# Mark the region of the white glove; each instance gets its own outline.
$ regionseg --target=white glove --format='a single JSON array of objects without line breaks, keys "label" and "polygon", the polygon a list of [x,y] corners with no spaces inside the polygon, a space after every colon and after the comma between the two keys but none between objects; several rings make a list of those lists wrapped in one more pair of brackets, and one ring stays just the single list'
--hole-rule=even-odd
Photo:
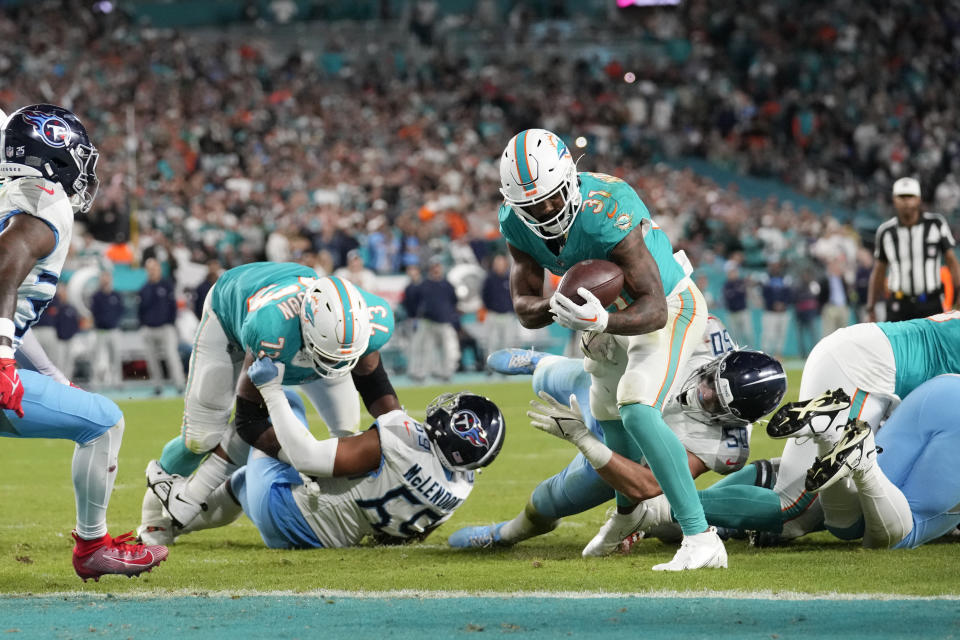
[{"label": "white glove", "polygon": [[543,390],[538,395],[545,402],[531,401],[532,410],[527,412],[533,426],[538,429],[572,443],[581,451],[594,468],[605,467],[614,453],[588,429],[583,420],[581,411],[575,395],[571,394],[569,398],[570,406],[565,406]]},{"label": "white glove", "polygon": [[581,352],[588,358],[597,362],[609,361],[617,365],[616,355],[617,345],[615,337],[611,334],[592,331],[582,332],[580,343]]},{"label": "white glove", "polygon": [[608,322],[609,314],[597,298],[588,290],[582,287],[576,291],[586,302],[582,305],[577,305],[558,291],[554,293],[550,300],[550,310],[553,315],[555,322],[567,328],[574,330],[594,331],[603,332],[606,328]]}]

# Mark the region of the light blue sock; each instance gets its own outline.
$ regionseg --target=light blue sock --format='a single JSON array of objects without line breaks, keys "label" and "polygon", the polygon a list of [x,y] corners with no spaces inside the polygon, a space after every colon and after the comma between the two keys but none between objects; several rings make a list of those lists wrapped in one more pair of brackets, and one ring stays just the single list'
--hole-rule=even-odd
[{"label": "light blue sock", "polygon": [[194,453],[188,449],[182,436],[178,436],[168,442],[164,447],[159,461],[162,468],[168,473],[179,475],[186,477],[192,474],[206,455]]},{"label": "light blue sock", "polygon": [[581,513],[606,502],[613,496],[614,492],[603,480],[580,453],[562,472],[542,482],[534,489],[530,501],[537,513],[550,519],[557,519]]},{"label": "light blue sock", "polygon": [[708,526],[688,464],[686,450],[664,421],[659,410],[651,406],[635,403],[619,407],[627,436],[633,441],[633,449],[642,453],[669,502],[684,535],[694,535],[704,532]]}]

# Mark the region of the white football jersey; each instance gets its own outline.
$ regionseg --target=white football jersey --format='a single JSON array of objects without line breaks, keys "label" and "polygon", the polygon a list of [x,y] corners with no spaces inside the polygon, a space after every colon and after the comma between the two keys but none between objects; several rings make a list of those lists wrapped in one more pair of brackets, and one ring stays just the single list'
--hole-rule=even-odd
[{"label": "white football jersey", "polygon": [[[743,467],[749,457],[749,445],[752,426],[731,428],[705,424],[688,417],[681,409],[675,397],[671,397],[663,408],[663,418],[687,450],[703,461],[707,468],[721,474],[729,474]],[[727,352],[733,351],[736,347],[723,323],[717,317],[709,316],[703,339],[686,364],[681,380],[686,380],[695,370]]]},{"label": "white football jersey", "polygon": [[57,285],[71,242],[74,214],[69,199],[60,184],[36,177],[27,177],[7,181],[0,189],[0,232],[5,228],[13,216],[23,214],[31,215],[45,222],[56,235],[56,245],[51,253],[37,261],[25,279],[18,288],[16,313],[14,317],[15,329],[15,347],[19,346],[22,336],[38,319],[55,295]]},{"label": "white football jersey", "polygon": [[303,478],[305,484],[291,487],[294,498],[307,522],[325,547],[344,547],[358,544],[366,535],[385,534],[395,538],[406,539],[416,537],[446,521],[466,499],[473,487],[474,472],[452,472],[446,469],[432,450],[433,443],[429,440],[423,426],[399,409],[380,416],[375,425],[380,434],[381,464],[377,470],[358,478]]}]

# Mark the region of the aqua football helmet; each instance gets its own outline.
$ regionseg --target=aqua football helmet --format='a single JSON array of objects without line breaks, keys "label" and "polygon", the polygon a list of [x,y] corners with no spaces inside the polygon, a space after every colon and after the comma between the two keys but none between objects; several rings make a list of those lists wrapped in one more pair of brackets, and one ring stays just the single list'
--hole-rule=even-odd
[{"label": "aqua football helmet", "polygon": [[300,309],[301,329],[305,352],[309,357],[316,372],[323,378],[337,378],[350,373],[368,347],[371,333],[371,325],[368,306],[359,289],[350,282],[335,276],[316,279],[307,289]]},{"label": "aqua football helmet", "polygon": [[576,165],[567,146],[557,135],[542,129],[529,129],[519,133],[507,144],[500,161],[501,194],[527,227],[540,238],[548,240],[563,237],[573,224],[582,202]]}]

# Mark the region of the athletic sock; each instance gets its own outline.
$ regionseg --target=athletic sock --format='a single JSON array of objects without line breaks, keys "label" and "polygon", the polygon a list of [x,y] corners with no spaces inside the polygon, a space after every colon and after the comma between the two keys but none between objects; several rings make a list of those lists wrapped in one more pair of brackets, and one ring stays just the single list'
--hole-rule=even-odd
[{"label": "athletic sock", "polygon": [[[633,443],[627,434],[622,420],[604,420],[598,421],[603,432],[605,444],[612,450],[627,458],[639,463],[643,455],[633,453]],[[636,504],[631,499],[619,492],[615,492],[616,504],[621,511],[632,508]],[[634,455],[639,456],[634,459]]]},{"label": "athletic sock", "polygon": [[635,462],[644,457],[670,503],[673,513],[685,536],[698,534],[707,530],[707,523],[689,467],[686,450],[664,421],[659,410],[651,406],[635,403],[620,407],[620,412],[626,432],[633,444],[631,448],[638,457],[630,456]]},{"label": "athletic sock", "polygon": [[201,504],[205,502],[215,489],[222,485],[237,468],[237,465],[232,464],[217,454],[211,454],[200,465],[195,472],[187,481],[180,493],[194,503]]},{"label": "athletic sock", "polygon": [[113,489],[117,472],[118,456],[124,429],[124,422],[122,417],[118,423],[93,440],[76,446],[72,464],[72,475],[76,501],[77,519],[76,532],[78,537],[87,540],[102,538],[107,532],[106,513],[111,493]]},{"label": "athletic sock", "polygon": [[512,544],[540,535],[547,533],[555,529],[559,523],[559,519],[554,519],[540,514],[530,501],[524,510],[515,517],[504,524],[499,531],[501,541]]},{"label": "athletic sock", "polygon": [[710,487],[710,490],[732,485],[755,485],[758,480],[759,469],[756,464],[748,464],[739,470],[724,476]]},{"label": "athletic sock", "polygon": [[199,466],[206,454],[198,454],[191,451],[186,446],[183,436],[179,435],[167,443],[164,447],[159,461],[162,468],[167,473],[186,477],[193,473],[195,469]]},{"label": "athletic sock", "polygon": [[211,492],[206,499],[207,508],[190,521],[181,533],[188,533],[200,530],[214,528],[226,525],[236,520],[242,512],[242,508],[228,490],[228,482],[225,482]]},{"label": "athletic sock", "polygon": [[913,515],[907,500],[901,491],[885,475],[875,462],[866,469],[855,471],[852,475],[859,494],[860,502],[865,521],[864,546],[871,548],[887,548],[897,544],[910,534],[913,528]]}]

